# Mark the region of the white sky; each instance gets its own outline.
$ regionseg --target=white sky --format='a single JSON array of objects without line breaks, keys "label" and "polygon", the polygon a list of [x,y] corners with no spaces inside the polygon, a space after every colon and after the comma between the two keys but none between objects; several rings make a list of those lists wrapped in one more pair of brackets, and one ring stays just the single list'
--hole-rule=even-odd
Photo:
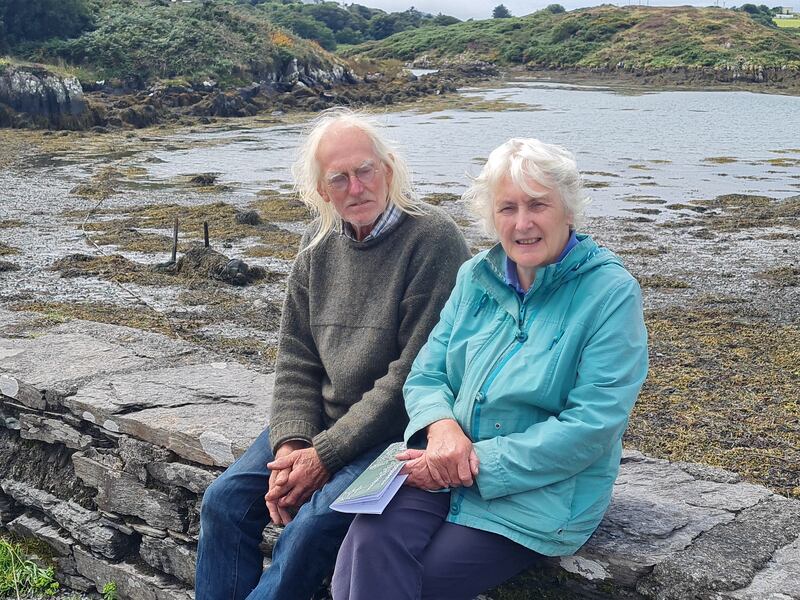
[{"label": "white sky", "polygon": [[[406,10],[412,6],[420,11],[433,14],[441,13],[451,15],[464,20],[470,18],[481,19],[490,18],[494,7],[502,2],[514,16],[522,16],[536,11],[552,3],[560,3],[568,10],[581,7],[599,5],[602,0],[544,0],[345,0],[348,4],[352,2],[375,8],[379,8],[390,12]],[[762,0],[615,0],[605,2],[618,5],[639,4],[654,6],[687,5],[700,6],[737,6],[749,1],[759,5]],[[783,5],[796,4],[795,0],[788,2],[784,0]],[[766,5],[772,6],[781,2],[767,2]]]}]

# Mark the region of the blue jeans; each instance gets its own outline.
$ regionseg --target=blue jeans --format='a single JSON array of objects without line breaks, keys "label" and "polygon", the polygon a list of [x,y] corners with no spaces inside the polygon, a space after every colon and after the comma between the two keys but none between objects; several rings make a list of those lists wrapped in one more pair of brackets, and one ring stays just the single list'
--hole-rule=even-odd
[{"label": "blue jeans", "polygon": [[265,465],[274,459],[267,428],[240,458],[233,464],[206,490],[202,503],[196,574],[195,600],[308,600],[333,568],[339,547],[354,516],[333,511],[328,507],[371,462],[385,448],[386,444],[372,449],[339,471],[301,507],[292,522],[285,527],[274,549],[270,567],[262,572],[263,557],[259,548],[263,529],[270,520],[264,499],[268,487],[269,471]]}]

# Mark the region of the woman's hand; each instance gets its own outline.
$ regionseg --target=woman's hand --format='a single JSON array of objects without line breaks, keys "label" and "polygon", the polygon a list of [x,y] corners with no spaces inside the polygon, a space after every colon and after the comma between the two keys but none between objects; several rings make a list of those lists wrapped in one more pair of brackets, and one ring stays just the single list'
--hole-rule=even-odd
[{"label": "woman's hand", "polygon": [[397,460],[406,461],[400,473],[408,476],[403,484],[426,490],[436,490],[449,487],[448,484],[440,479],[435,479],[429,469],[424,451],[416,449],[408,449],[396,455]]},{"label": "woman's hand", "polygon": [[480,468],[478,458],[472,447],[472,442],[465,436],[458,423],[451,419],[444,419],[429,425],[427,429],[428,437],[428,444],[423,456],[409,457],[418,462],[409,467],[408,473],[415,472],[416,479],[436,482],[437,488],[462,486],[467,487],[472,486]]}]

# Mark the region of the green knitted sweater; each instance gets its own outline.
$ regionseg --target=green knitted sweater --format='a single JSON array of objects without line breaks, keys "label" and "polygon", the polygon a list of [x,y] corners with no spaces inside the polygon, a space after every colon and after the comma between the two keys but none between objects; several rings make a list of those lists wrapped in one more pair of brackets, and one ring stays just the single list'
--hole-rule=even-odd
[{"label": "green knitted sweater", "polygon": [[[313,444],[329,473],[333,473],[370,448],[382,442],[400,439],[408,420],[403,403],[402,388],[414,358],[427,339],[453,287],[458,268],[470,255],[459,228],[441,209],[426,206],[426,214],[418,217],[403,214],[391,230],[368,242],[357,242],[333,232],[315,247],[298,255],[289,278],[282,317],[270,424],[270,441],[274,450],[289,439],[303,439]],[[300,247],[304,248],[313,235],[313,224],[304,236]]]}]

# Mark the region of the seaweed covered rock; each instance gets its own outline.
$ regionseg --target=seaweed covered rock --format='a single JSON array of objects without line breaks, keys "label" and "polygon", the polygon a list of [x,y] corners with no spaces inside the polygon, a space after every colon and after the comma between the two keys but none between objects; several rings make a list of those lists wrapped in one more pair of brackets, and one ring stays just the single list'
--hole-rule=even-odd
[{"label": "seaweed covered rock", "polygon": [[0,68],[0,126],[15,126],[32,125],[64,129],[85,129],[94,124],[92,114],[87,109],[80,82],[74,77],[62,77],[38,66],[19,66],[10,65]]},{"label": "seaweed covered rock", "polygon": [[232,285],[241,286],[250,284],[266,277],[266,272],[263,268],[250,266],[245,262],[239,259],[230,259],[226,256],[210,248],[198,245],[193,247],[183,256],[177,262],[174,266],[174,272],[185,276],[203,276]]}]

